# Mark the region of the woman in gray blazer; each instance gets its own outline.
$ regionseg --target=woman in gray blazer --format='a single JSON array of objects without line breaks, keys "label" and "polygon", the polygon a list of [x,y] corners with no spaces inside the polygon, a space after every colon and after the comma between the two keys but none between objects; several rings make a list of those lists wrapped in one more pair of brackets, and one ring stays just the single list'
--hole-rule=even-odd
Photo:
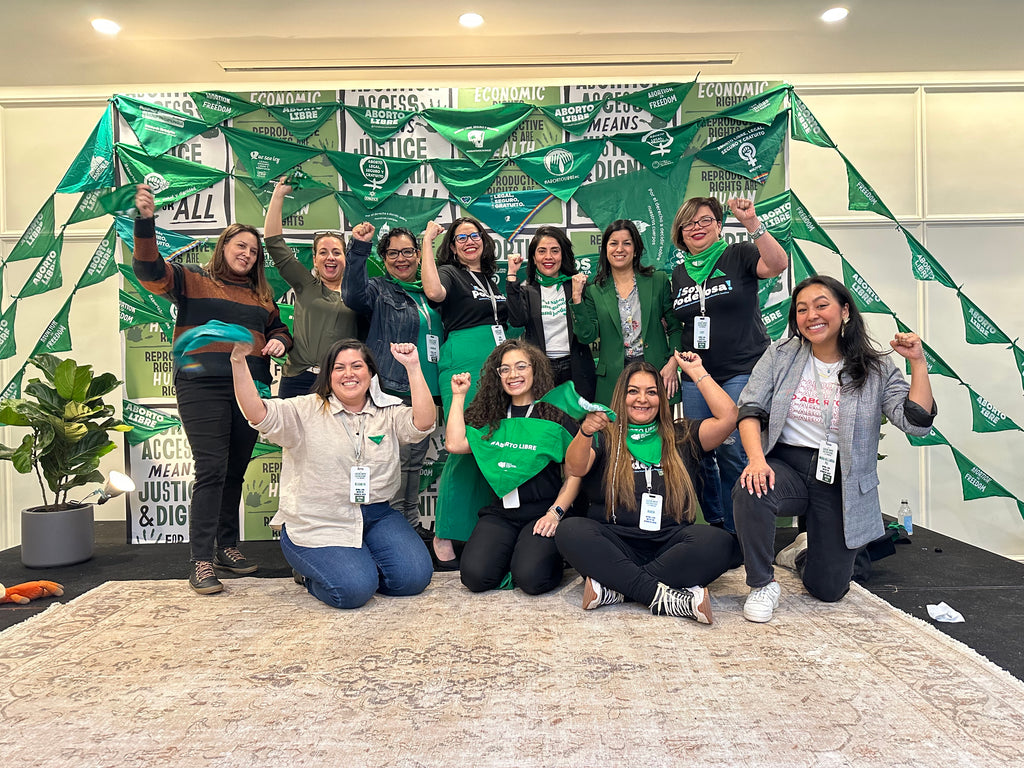
[{"label": "woman in gray blazer", "polygon": [[914,435],[927,435],[936,412],[921,340],[914,333],[897,333],[889,346],[910,363],[910,385],[892,361],[872,344],[861,315],[845,285],[833,278],[818,274],[799,283],[794,290],[789,317],[790,338],[772,344],[755,367],[739,399],[739,433],[749,461],[733,491],[734,514],[750,592],[744,606],[744,617],[753,622],[769,622],[782,592],[772,570],[776,516],[804,516],[806,532],[776,558],[776,563],[795,567],[809,593],[824,601],[839,601],[848,591],[857,549],[884,534],[878,494],[877,451],[882,413],[895,427]]}]

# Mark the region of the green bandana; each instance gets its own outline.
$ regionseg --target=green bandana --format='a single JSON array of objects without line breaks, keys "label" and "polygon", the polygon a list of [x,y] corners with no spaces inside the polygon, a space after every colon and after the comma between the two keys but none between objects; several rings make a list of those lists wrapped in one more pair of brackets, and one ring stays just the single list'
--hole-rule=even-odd
[{"label": "green bandana", "polygon": [[660,465],[662,456],[662,440],[658,428],[658,421],[643,425],[627,425],[627,447],[632,456],[643,463],[651,465]]},{"label": "green bandana", "polygon": [[699,285],[703,283],[713,271],[720,257],[728,245],[724,239],[720,239],[699,254],[684,253],[684,262],[687,273],[695,283]]},{"label": "green bandana", "polygon": [[422,281],[418,280],[413,282],[405,282],[400,280],[389,273],[386,277],[388,281],[396,284],[406,291],[412,293],[423,293]]},{"label": "green bandana", "polygon": [[497,495],[503,497],[537,474],[552,461],[562,462],[572,437],[560,424],[540,418],[515,418],[504,418],[489,439],[484,438],[486,431],[467,425],[466,430],[468,442],[482,474]]},{"label": "green bandana", "polygon": [[560,273],[558,273],[552,276],[547,276],[538,272],[535,276],[535,279],[538,284],[545,287],[549,287],[561,284],[571,279],[571,276]]},{"label": "green bandana", "polygon": [[568,381],[550,390],[537,401],[547,403],[557,408],[576,420],[584,419],[588,413],[602,411],[607,415],[610,421],[615,422],[616,414],[610,409],[605,406],[591,403],[578,394],[572,381]]}]

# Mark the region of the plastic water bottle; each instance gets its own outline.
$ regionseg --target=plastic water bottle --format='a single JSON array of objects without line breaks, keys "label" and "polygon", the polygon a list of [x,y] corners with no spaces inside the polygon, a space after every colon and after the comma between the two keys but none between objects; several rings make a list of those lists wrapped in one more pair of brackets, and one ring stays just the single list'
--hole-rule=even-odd
[{"label": "plastic water bottle", "polygon": [[903,499],[901,503],[896,516],[896,520],[906,531],[908,535],[913,535],[913,514],[907,499]]}]

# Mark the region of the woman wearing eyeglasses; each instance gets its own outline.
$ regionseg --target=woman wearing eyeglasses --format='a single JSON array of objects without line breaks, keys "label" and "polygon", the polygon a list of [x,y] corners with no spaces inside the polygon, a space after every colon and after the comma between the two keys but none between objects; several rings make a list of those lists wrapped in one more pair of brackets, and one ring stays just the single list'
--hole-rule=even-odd
[{"label": "woman wearing eyeglasses", "polygon": [[282,176],[275,188],[265,216],[264,236],[268,252],[282,277],[295,291],[293,327],[294,345],[284,366],[278,393],[281,398],[288,398],[309,393],[319,370],[318,365],[328,348],[338,339],[357,337],[357,316],[342,300],[341,287],[345,266],[345,244],[342,234],[333,232],[317,233],[313,243],[313,271],[308,270],[295,256],[283,237],[282,207],[284,198],[294,190]]},{"label": "woman wearing eyeglasses", "polygon": [[[672,223],[672,241],[683,252],[684,261],[672,273],[673,312],[683,328],[681,349],[698,352],[713,380],[736,402],[753,368],[771,342],[760,315],[757,281],[780,275],[788,265],[788,254],[758,220],[752,200],[732,198],[728,202],[731,213],[750,235],[750,241],[727,244],[722,235],[723,208],[713,196],[688,199],[679,209]],[[748,461],[735,430],[720,447],[706,454],[701,464],[698,494],[702,512],[708,522],[734,532],[731,491]],[[680,389],[685,417],[692,419],[707,418],[711,410],[695,384],[684,380]]]},{"label": "woman wearing eyeglasses", "polygon": [[580,484],[579,478],[563,478],[562,465],[566,449],[579,427],[564,414],[547,404],[535,401],[554,386],[548,359],[540,349],[518,338],[501,343],[488,357],[478,375],[479,387],[471,407],[464,409],[464,401],[474,377],[466,371],[452,376],[453,401],[446,425],[446,446],[450,454],[473,454],[499,500],[479,509],[478,518],[460,559],[462,583],[474,593],[499,588],[510,573],[512,583],[528,594],[542,594],[560,585],[564,565],[553,538],[560,521],[575,500]]},{"label": "woman wearing eyeglasses", "polygon": [[[384,391],[402,398],[408,406],[411,400],[406,366],[396,359],[390,350],[393,343],[412,343],[418,347],[421,368],[431,393],[436,398],[439,394],[437,372],[442,326],[440,315],[428,302],[419,278],[420,253],[415,235],[407,228],[393,228],[379,238],[376,250],[388,273],[384,276],[368,277],[367,266],[370,249],[369,241],[360,239],[368,227],[371,239],[374,231],[372,224],[364,223],[354,229],[342,291],[343,300],[354,312],[371,317],[367,342],[377,363],[379,383]],[[420,523],[419,506],[419,475],[429,444],[428,437],[416,443],[401,445],[401,484],[398,494],[392,501],[392,507],[401,512],[425,541],[433,537]]]},{"label": "woman wearing eyeglasses", "polygon": [[[504,340],[508,314],[506,298],[499,290],[494,242],[477,220],[468,217],[456,219],[446,232],[437,222],[428,222],[422,245],[421,273],[425,294],[439,310],[445,332],[438,363],[439,388],[446,419],[452,403],[451,376],[466,371],[476,375],[490,352]],[[433,550],[438,568],[452,570],[459,566],[451,540],[467,541],[476,521],[476,511],[493,500],[493,493],[482,477],[471,455],[448,455],[439,483]],[[476,391],[475,379],[467,390],[465,403],[470,404]],[[444,235],[436,257],[439,266],[435,264],[434,241],[443,231]]]}]

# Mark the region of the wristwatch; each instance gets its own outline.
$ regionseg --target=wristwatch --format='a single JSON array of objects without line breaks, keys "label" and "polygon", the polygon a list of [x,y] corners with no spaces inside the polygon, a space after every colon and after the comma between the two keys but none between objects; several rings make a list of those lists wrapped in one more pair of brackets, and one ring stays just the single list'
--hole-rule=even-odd
[{"label": "wristwatch", "polygon": [[563,519],[565,512],[560,506],[554,505],[547,511],[555,513],[559,521]]}]

